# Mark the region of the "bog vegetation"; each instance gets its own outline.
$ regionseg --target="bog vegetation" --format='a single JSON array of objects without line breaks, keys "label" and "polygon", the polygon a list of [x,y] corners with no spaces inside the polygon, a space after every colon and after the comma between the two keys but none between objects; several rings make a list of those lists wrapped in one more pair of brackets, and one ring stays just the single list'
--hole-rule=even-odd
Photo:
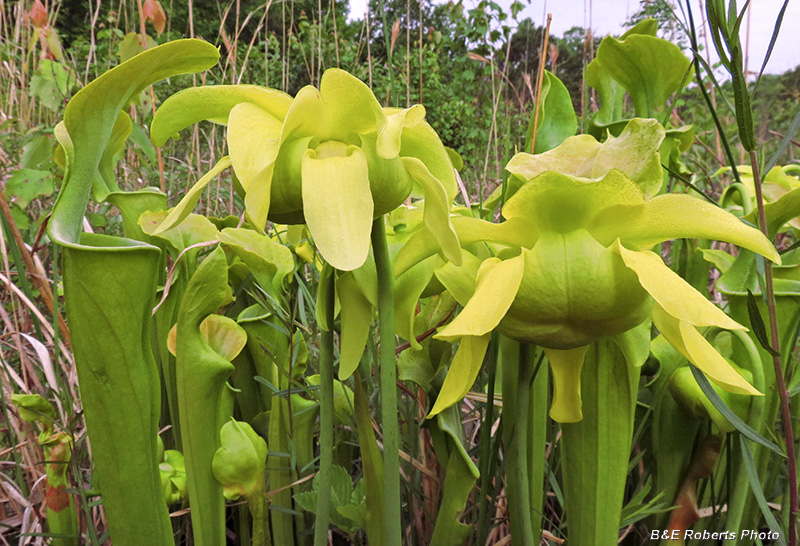
[{"label": "bog vegetation", "polygon": [[796,544],[798,503],[794,422],[799,407],[796,347],[800,313],[800,167],[796,162],[800,70],[772,76],[742,48],[748,8],[733,1],[643,2],[620,36],[599,37],[578,26],[558,37],[520,14],[523,4],[372,1],[366,14],[349,14],[346,2],[99,2],[0,2],[0,320],[0,540],[3,544],[264,546],[385,545],[636,545],[655,542]]}]

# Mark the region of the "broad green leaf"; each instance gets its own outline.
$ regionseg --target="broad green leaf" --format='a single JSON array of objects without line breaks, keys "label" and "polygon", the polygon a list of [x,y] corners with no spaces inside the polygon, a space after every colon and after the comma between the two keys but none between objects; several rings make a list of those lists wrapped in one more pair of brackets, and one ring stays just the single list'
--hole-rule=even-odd
[{"label": "broad green leaf", "polygon": [[637,116],[650,118],[663,107],[671,95],[680,89],[685,82],[691,62],[684,56],[679,47],[668,41],[656,37],[644,35],[630,35],[623,41],[610,36],[603,39],[597,51],[597,57],[606,71],[630,93]]},{"label": "broad green leaf", "polygon": [[436,339],[454,340],[464,336],[481,336],[489,332],[498,325],[513,302],[517,294],[525,268],[525,255],[520,255],[505,261],[494,258],[484,261],[478,273],[478,280],[475,293],[459,315],[447,326],[436,335]]},{"label": "broad green leaf", "polygon": [[582,421],[581,372],[588,346],[584,346],[573,349],[561,350],[543,348],[548,359],[553,376],[553,396],[549,416],[555,421],[561,423],[573,423]]},{"label": "broad green leaf", "polygon": [[280,91],[253,85],[221,85],[213,86],[187,88],[171,96],[158,108],[151,127],[151,140],[156,147],[163,146],[166,141],[180,131],[200,121],[207,120],[220,124],[227,125],[231,110],[238,104],[248,103],[258,107],[281,122],[285,118],[292,100],[290,96]]},{"label": "broad green leaf", "polygon": [[157,466],[157,436],[160,400],[158,373],[149,345],[151,311],[157,282],[160,252],[157,247],[130,240],[94,234],[81,234],[82,223],[91,190],[105,153],[116,148],[114,133],[122,109],[150,84],[169,76],[206,69],[215,64],[219,54],[213,46],[196,40],[180,40],[150,50],[107,72],[77,93],[66,108],[63,122],[53,131],[62,147],[65,164],[64,181],[48,226],[50,239],[64,246],[63,275],[66,305],[82,396],[83,407],[110,532],[114,543],[122,546],[146,544],[167,546],[173,544],[172,529],[162,498],[160,476]]},{"label": "broad green leaf", "polygon": [[[541,153],[554,148],[561,144],[565,139],[574,135],[577,128],[577,120],[569,93],[566,86],[553,74],[545,69],[545,78],[542,85],[541,100],[539,110],[539,122],[536,133],[535,154]],[[535,110],[529,124],[526,142],[531,142],[532,136],[533,122],[535,115]]]},{"label": "broad green leaf", "polygon": [[633,270],[644,288],[669,315],[695,326],[716,326],[727,329],[746,330],[746,328],[734,321],[668,267],[664,263],[658,255],[649,251],[632,251],[627,249],[617,240],[612,248],[620,254],[626,266]]},{"label": "broad green leaf", "polygon": [[705,373],[713,381],[729,392],[740,394],[760,395],[761,393],[753,387],[737,372],[726,361],[702,335],[690,324],[671,315],[657,304],[653,311],[653,320],[660,333],[686,358]]},{"label": "broad green leaf", "polygon": [[365,298],[356,282],[352,272],[346,272],[337,279],[336,288],[341,304],[341,340],[339,374],[339,379],[344,380],[350,377],[358,366],[367,343],[372,319],[372,304]]},{"label": "broad green leaf", "polygon": [[49,171],[22,168],[13,173],[6,183],[4,194],[7,200],[23,209],[27,208],[28,204],[34,199],[38,197],[51,195],[55,189],[53,177]]},{"label": "broad green leaf", "polygon": [[191,212],[197,204],[206,186],[217,176],[227,168],[231,166],[231,162],[229,156],[223,156],[211,170],[207,173],[190,189],[176,206],[170,210],[169,214],[166,218],[152,234],[154,236],[174,227],[182,222]]},{"label": "broad green leaf", "polygon": [[473,385],[482,365],[485,353],[491,336],[487,334],[477,336],[468,335],[461,338],[460,344],[435,403],[427,418],[431,418],[462,399]]},{"label": "broad green leaf", "polygon": [[308,227],[323,258],[335,268],[345,271],[356,269],[365,262],[369,252],[371,227],[373,218],[373,204],[370,188],[366,157],[358,147],[350,146],[340,155],[327,155],[323,152],[307,151],[303,158],[302,169],[303,182],[302,186],[304,214]]},{"label": "broad green leaf", "polygon": [[286,247],[277,243],[267,236],[246,228],[225,228],[219,233],[218,238],[221,242],[229,246],[233,251],[248,267],[261,288],[278,298],[282,297],[284,284],[294,269],[294,261],[290,250]]}]

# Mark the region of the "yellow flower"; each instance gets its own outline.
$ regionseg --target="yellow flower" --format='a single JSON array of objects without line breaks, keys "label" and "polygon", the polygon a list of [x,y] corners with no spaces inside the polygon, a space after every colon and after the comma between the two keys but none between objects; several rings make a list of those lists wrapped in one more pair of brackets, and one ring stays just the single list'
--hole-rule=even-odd
[{"label": "yellow flower", "polygon": [[[463,311],[435,337],[461,343],[431,414],[435,414],[462,398],[475,381],[493,328],[518,341],[543,346],[553,371],[555,389],[550,417],[562,423],[581,420],[579,375],[588,346],[602,337],[621,334],[651,317],[659,331],[675,348],[725,390],[735,393],[759,394],[713,348],[696,329],[709,326],[745,330],[671,270],[649,248],[672,238],[710,238],[734,243],[779,262],[779,256],[766,237],[722,209],[686,194],[668,194],[648,199],[642,188],[657,194],[661,172],[650,169],[664,130],[654,121],[634,120],[619,139],[611,139],[602,145],[583,136],[570,138],[557,148],[539,156],[518,153],[506,168],[516,175],[534,174],[506,203],[502,212],[507,220],[499,225],[468,217],[452,219],[462,245],[484,240],[501,245],[496,255],[482,262],[471,297],[462,299]],[[408,242],[396,263],[396,274],[437,249],[422,235]],[[625,152],[619,141],[632,138],[638,133],[649,136],[649,145]],[[540,165],[561,165],[567,173],[541,169]]]}]

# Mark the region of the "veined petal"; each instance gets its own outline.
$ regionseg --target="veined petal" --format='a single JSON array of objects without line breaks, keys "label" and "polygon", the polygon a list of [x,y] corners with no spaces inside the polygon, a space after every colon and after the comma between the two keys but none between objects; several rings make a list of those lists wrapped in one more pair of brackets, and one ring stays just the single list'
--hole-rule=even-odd
[{"label": "veined petal", "polygon": [[402,132],[400,157],[413,157],[420,160],[440,183],[444,186],[448,202],[452,202],[459,190],[456,174],[450,156],[441,141],[436,131],[425,120],[418,120],[414,123],[409,123],[407,119]]},{"label": "veined petal", "polygon": [[475,293],[461,312],[455,319],[435,336],[438,339],[453,340],[466,336],[480,336],[489,332],[497,326],[503,318],[517,295],[524,271],[525,265],[525,258],[523,253],[518,256],[504,261],[494,258],[490,258],[483,263],[478,273],[478,281]]},{"label": "veined petal", "polygon": [[[514,218],[498,224],[470,217],[456,216],[450,219],[461,245],[465,245],[478,242],[494,242],[508,245],[514,247],[531,248],[537,240],[538,233],[534,226],[524,218]],[[421,229],[410,238],[399,252],[395,261],[394,270],[397,277],[415,264],[436,253],[440,248],[430,231],[426,229]]]},{"label": "veined petal", "polygon": [[302,160],[302,193],[305,219],[315,243],[324,259],[337,269],[346,271],[355,269],[364,263],[369,253],[371,225],[373,218],[373,204],[370,188],[367,161],[359,147],[349,146],[344,156],[332,156],[317,160],[315,150],[307,150]]},{"label": "veined petal", "polygon": [[526,153],[517,153],[506,166],[506,170],[525,179],[530,180],[543,173],[550,170],[588,179],[591,175],[596,157],[600,149],[601,145],[595,138],[589,135],[579,135],[568,138],[556,148],[540,154],[533,155]]},{"label": "veined petal", "polygon": [[582,421],[581,372],[589,345],[573,349],[561,350],[543,348],[548,359],[553,375],[553,381],[554,389],[550,412],[550,417],[555,421],[561,423],[572,423]]},{"label": "veined petal", "polygon": [[389,114],[386,118],[386,124],[381,128],[379,128],[377,142],[377,152],[380,157],[390,159],[398,156],[401,148],[401,138],[404,127],[415,127],[424,119],[426,111],[423,105],[417,104],[408,109],[404,109],[393,112],[387,108]]},{"label": "veined petal", "polygon": [[284,120],[293,99],[285,92],[253,85],[216,85],[211,86],[187,88],[167,98],[158,109],[151,125],[151,139],[154,145],[161,146],[172,136],[187,127],[203,120],[208,120],[218,124],[227,125],[231,110],[239,103],[248,103],[254,105],[280,121]]},{"label": "veined petal", "polygon": [[354,279],[352,272],[347,272],[339,276],[336,287],[341,305],[341,340],[339,374],[339,379],[344,380],[351,376],[358,366],[367,343],[372,317],[372,306],[362,293]]},{"label": "veined petal", "polygon": [[446,258],[457,265],[461,264],[461,250],[458,238],[449,217],[450,205],[444,188],[441,182],[435,178],[423,163],[418,158],[402,157],[402,162],[412,178],[422,185],[425,197],[424,204],[424,222],[426,226],[438,241]]},{"label": "veined petal", "polygon": [[170,229],[181,223],[191,212],[196,205],[205,187],[219,174],[225,169],[231,166],[230,157],[226,156],[219,160],[215,166],[207,173],[190,189],[176,206],[170,211],[168,215],[158,228],[151,235],[158,235],[169,229]]},{"label": "veined petal", "polygon": [[736,394],[760,395],[761,393],[751,385],[737,372],[730,365],[698,331],[689,323],[674,317],[657,304],[652,315],[656,327],[675,349],[701,370],[713,381],[727,391]]},{"label": "veined petal", "polygon": [[610,244],[617,238],[639,248],[649,248],[661,242],[676,238],[704,238],[729,242],[763,255],[775,263],[780,264],[780,256],[764,235],[759,231],[745,224],[728,212],[703,200],[684,194],[664,194],[635,207],[622,206],[610,208],[599,215],[594,221],[590,230],[597,239],[605,244]]},{"label": "veined petal", "polygon": [[324,102],[328,116],[323,127],[322,133],[326,139],[332,139],[345,141],[350,133],[369,133],[377,130],[386,124],[386,117],[381,106],[370,88],[360,80],[342,69],[332,68],[324,72],[320,85],[320,94]]},{"label": "veined petal", "polygon": [[467,336],[462,339],[456,354],[451,364],[441,390],[431,411],[428,416],[429,419],[462,399],[469,391],[479,373],[490,338],[490,333],[479,336]]},{"label": "veined petal", "polygon": [[635,272],[642,286],[666,312],[678,319],[696,326],[716,326],[727,329],[748,330],[729,317],[684,280],[665,265],[659,256],[649,251],[632,251],[627,249],[617,240],[611,248],[620,254],[626,266]]}]

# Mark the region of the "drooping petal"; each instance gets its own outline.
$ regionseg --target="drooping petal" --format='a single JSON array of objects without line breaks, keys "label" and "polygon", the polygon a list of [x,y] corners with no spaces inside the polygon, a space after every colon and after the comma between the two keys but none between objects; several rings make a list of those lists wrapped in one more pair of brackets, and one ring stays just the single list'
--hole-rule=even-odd
[{"label": "drooping petal", "polygon": [[581,372],[589,345],[566,350],[560,350],[544,348],[545,353],[549,361],[553,376],[554,389],[550,412],[550,417],[555,421],[561,423],[573,423],[582,421]]},{"label": "drooping petal", "polygon": [[478,281],[475,293],[459,315],[447,326],[436,335],[436,339],[453,340],[466,336],[480,336],[489,332],[498,325],[513,302],[519,289],[525,266],[525,258],[523,253],[518,256],[504,261],[494,258],[490,258],[483,263],[478,273]]},{"label": "drooping petal", "polygon": [[372,304],[365,298],[356,282],[352,272],[346,272],[337,279],[336,288],[341,304],[341,340],[339,374],[339,379],[344,380],[350,377],[357,368],[367,343],[372,317]]},{"label": "drooping petal", "polygon": [[489,334],[477,336],[467,336],[463,338],[449,369],[441,390],[431,411],[427,418],[432,417],[462,399],[469,391],[479,373],[490,338]]},{"label": "drooping petal", "polygon": [[458,238],[449,216],[451,202],[449,201],[444,188],[439,180],[435,178],[422,162],[418,158],[403,157],[402,161],[412,178],[422,185],[425,198],[424,205],[424,223],[428,229],[438,241],[446,258],[457,265],[461,264],[461,250]]},{"label": "drooping petal", "polygon": [[316,136],[320,136],[320,128],[327,125],[329,115],[321,94],[315,87],[309,85],[300,89],[293,100],[285,118],[281,135],[281,144],[291,137],[298,138]]},{"label": "drooping petal", "polygon": [[316,245],[324,259],[337,269],[346,271],[355,269],[364,263],[369,253],[371,225],[373,218],[373,205],[366,157],[358,147],[349,146],[343,156],[330,156],[318,160],[315,150],[307,150],[302,161],[302,193],[305,219]]},{"label": "drooping petal", "polygon": [[626,266],[635,272],[643,288],[655,299],[659,306],[672,316],[696,326],[716,326],[727,329],[746,330],[746,328],[734,321],[663,263],[659,256],[649,251],[632,251],[627,249],[617,240],[612,247],[622,258]]},{"label": "drooping petal", "polygon": [[151,139],[155,146],[162,146],[169,138],[187,127],[203,120],[207,120],[220,124],[227,125],[231,110],[239,103],[248,103],[256,106],[279,121],[284,119],[292,102],[291,97],[286,93],[276,90],[253,85],[217,85],[213,86],[197,87],[185,89],[167,98],[155,114],[151,127]]},{"label": "drooping petal", "polygon": [[731,393],[757,395],[762,394],[751,385],[737,372],[730,365],[698,331],[689,323],[674,317],[657,304],[653,312],[653,321],[659,331],[670,343],[677,350],[693,364],[701,370],[713,381],[721,387]]},{"label": "drooping petal", "polygon": [[330,139],[346,141],[351,132],[365,134],[378,130],[386,124],[386,117],[372,90],[360,80],[342,69],[332,68],[325,71],[320,82],[320,95],[324,101],[327,114],[327,119],[318,134],[323,140]]},{"label": "drooping petal", "polygon": [[[531,248],[536,241],[538,232],[534,226],[525,218],[514,218],[498,224],[470,217],[455,216],[450,220],[457,234],[461,245],[465,245],[478,242],[494,242],[508,245],[514,247]],[[420,261],[437,253],[440,248],[436,240],[428,229],[422,229],[411,237],[398,254],[394,266],[395,275],[398,276]]]},{"label": "drooping petal", "polygon": [[377,152],[380,157],[390,159],[398,156],[401,148],[403,129],[407,127],[414,127],[424,120],[426,111],[423,105],[417,104],[410,108],[394,111],[388,108],[384,111],[389,114],[386,118],[386,123],[383,127],[379,129],[377,141]]},{"label": "drooping petal", "polygon": [[395,280],[394,288],[395,292],[394,305],[395,327],[396,333],[402,338],[408,341],[414,350],[422,350],[421,346],[415,337],[414,324],[417,308],[420,297],[430,282],[433,275],[437,257],[431,257],[417,265]]},{"label": "drooping petal", "polygon": [[595,237],[604,244],[611,244],[616,237],[628,244],[644,249],[667,240],[677,238],[704,238],[729,242],[763,255],[775,263],[780,264],[780,257],[772,245],[761,232],[745,224],[728,212],[703,200],[684,194],[664,194],[635,207],[621,206],[608,209],[596,217],[590,230]]},{"label": "drooping petal", "polygon": [[453,201],[459,190],[456,174],[450,156],[437,133],[430,124],[423,120],[414,120],[416,123],[409,123],[407,118],[402,131],[400,157],[413,157],[419,159],[444,188],[449,202]]},{"label": "drooping petal", "polygon": [[517,153],[506,166],[506,170],[526,180],[530,180],[543,173],[550,170],[585,178],[589,178],[597,154],[601,145],[595,138],[589,135],[579,135],[566,139],[561,145],[544,153],[533,155],[526,153]]},{"label": "drooping petal", "polygon": [[158,235],[182,222],[191,212],[199,200],[202,193],[207,185],[218,175],[225,169],[231,166],[231,162],[229,157],[225,156],[218,161],[216,165],[197,182],[185,195],[181,200],[169,213],[165,219],[151,235]]}]

